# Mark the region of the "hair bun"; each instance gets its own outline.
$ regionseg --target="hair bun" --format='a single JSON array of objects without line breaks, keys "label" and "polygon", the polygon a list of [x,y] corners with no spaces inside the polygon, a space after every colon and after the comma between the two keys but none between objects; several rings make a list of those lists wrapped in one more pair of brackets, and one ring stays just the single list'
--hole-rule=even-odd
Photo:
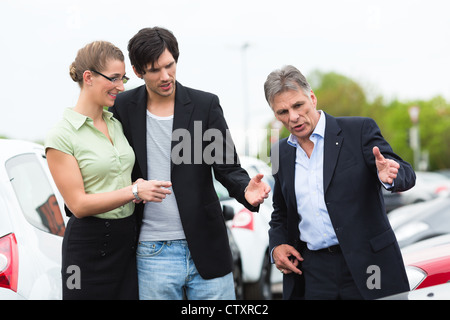
[{"label": "hair bun", "polygon": [[71,64],[70,69],[70,75],[72,79],[74,82],[78,82],[79,80],[77,75],[77,71],[75,66],[75,62]]}]

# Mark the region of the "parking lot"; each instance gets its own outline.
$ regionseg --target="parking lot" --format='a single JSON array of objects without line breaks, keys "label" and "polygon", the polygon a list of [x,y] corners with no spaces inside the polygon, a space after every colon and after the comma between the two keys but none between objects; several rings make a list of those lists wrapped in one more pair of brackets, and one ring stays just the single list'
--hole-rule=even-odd
[{"label": "parking lot", "polygon": [[[61,299],[61,278],[60,271],[62,238],[67,220],[64,214],[63,201],[54,184],[46,163],[43,147],[29,142],[6,140],[0,141],[0,277],[0,299]],[[402,251],[410,283],[411,289],[420,293],[416,295],[407,295],[406,298],[423,297],[419,291],[425,288],[429,292],[436,285],[436,297],[450,298],[450,290],[448,286],[438,286],[450,281],[450,180],[445,174],[418,172],[416,187],[409,191],[397,194],[384,194],[388,210],[387,214]],[[255,300],[274,299],[281,299],[282,285],[282,274],[270,263],[267,233],[272,209],[270,198],[261,207],[259,213],[252,213],[230,197],[226,191],[220,184],[216,184],[216,190],[224,208],[224,213],[234,260],[235,287],[238,298]],[[257,172],[265,173],[266,182],[273,187],[273,182],[268,165],[256,159],[241,157],[242,166],[253,176]]]}]

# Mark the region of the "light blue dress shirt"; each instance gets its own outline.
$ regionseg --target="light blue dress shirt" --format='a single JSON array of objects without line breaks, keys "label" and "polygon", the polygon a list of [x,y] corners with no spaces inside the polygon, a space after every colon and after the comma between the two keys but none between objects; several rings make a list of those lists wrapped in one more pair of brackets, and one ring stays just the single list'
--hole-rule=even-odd
[{"label": "light blue dress shirt", "polygon": [[326,118],[323,112],[319,111],[320,115],[319,121],[313,133],[311,134],[310,139],[314,144],[314,148],[310,158],[297,142],[297,138],[291,134],[286,143],[296,148],[295,177],[295,191],[297,203],[297,209],[300,219],[299,227],[301,240],[307,243],[307,247],[311,250],[317,250],[329,247],[338,244],[338,240],[334,231],[324,199],[323,177],[324,139],[326,122]]}]

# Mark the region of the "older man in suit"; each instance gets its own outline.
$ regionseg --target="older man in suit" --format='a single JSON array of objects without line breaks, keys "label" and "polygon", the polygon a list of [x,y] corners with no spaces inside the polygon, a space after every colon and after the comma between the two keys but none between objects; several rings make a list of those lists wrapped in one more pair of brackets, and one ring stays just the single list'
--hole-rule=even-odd
[{"label": "older man in suit", "polygon": [[181,299],[185,296],[189,299],[234,299],[234,289],[231,252],[221,206],[213,185],[213,176],[227,188],[231,197],[235,198],[249,209],[255,211],[268,195],[270,187],[261,180],[261,173],[251,179],[239,164],[218,97],[213,94],[185,87],[176,80],[176,70],[179,52],[177,40],[169,30],[157,27],[141,29],[129,42],[128,49],[134,72],[145,81],[145,85],[120,94],[111,110],[122,123],[125,135],[137,155],[132,179],[142,178],[154,181],[171,181],[173,193],[160,203],[147,203],[136,208],[141,223],[137,256],[140,299]]},{"label": "older man in suit", "polygon": [[317,99],[306,79],[294,66],[286,66],[269,74],[264,86],[266,98],[276,117],[290,132],[289,138],[284,139],[272,148],[272,159],[275,181],[273,200],[273,212],[269,231],[272,256],[277,268],[284,273],[284,299],[302,298],[311,299],[372,299],[409,290],[408,283],[401,254],[393,231],[386,216],[381,187],[393,191],[405,191],[415,185],[415,174],[410,165],[395,154],[372,119],[359,117],[333,117],[317,109]]}]

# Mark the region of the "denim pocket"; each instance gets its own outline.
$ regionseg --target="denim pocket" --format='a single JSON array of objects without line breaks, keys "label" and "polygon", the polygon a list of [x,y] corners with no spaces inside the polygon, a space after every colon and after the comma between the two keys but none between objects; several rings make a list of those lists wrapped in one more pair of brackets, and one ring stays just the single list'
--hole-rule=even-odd
[{"label": "denim pocket", "polygon": [[165,246],[166,245],[164,241],[140,241],[138,244],[136,254],[141,257],[148,257],[155,256],[161,253]]}]

